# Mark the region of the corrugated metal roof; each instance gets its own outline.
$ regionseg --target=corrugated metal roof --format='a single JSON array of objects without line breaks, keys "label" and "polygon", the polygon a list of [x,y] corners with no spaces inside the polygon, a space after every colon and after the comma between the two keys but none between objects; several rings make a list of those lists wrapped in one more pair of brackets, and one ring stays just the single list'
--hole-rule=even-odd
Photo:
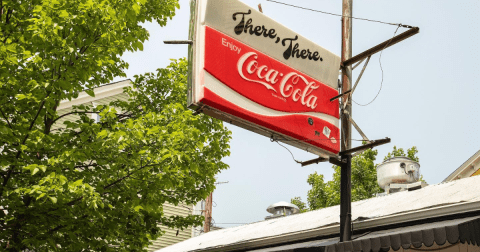
[{"label": "corrugated metal roof", "polygon": [[[432,185],[413,191],[405,191],[352,203],[352,220],[357,223],[367,222],[371,220],[380,220],[385,224],[407,221],[406,213],[411,219],[415,216],[411,213],[420,213],[429,216],[439,209],[445,209],[458,208],[466,203],[480,203],[480,176],[478,176],[441,184]],[[319,236],[318,229],[338,226],[339,218],[339,205],[326,208],[276,219],[273,219],[211,232],[162,249],[161,252],[177,251],[197,251],[209,249],[224,250],[233,245],[238,248],[245,244],[258,242],[267,239],[278,237],[285,241],[289,236],[297,236],[301,234],[314,233]]]}]

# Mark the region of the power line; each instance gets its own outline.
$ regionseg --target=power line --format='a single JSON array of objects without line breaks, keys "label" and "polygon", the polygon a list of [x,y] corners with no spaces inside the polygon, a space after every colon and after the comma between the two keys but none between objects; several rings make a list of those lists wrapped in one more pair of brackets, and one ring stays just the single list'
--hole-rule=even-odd
[{"label": "power line", "polygon": [[328,12],[312,9],[294,5],[276,1],[272,0],[265,0],[267,1],[284,5],[301,9],[317,12],[329,15],[337,16],[342,17],[346,17],[354,19],[367,21],[374,22],[391,25],[404,27],[407,28],[413,28],[412,26],[400,24],[398,23],[392,23],[376,20],[369,19],[363,18],[359,18],[351,16],[346,16],[338,14]]},{"label": "power line", "polygon": [[215,223],[218,224],[250,224],[248,223]]}]

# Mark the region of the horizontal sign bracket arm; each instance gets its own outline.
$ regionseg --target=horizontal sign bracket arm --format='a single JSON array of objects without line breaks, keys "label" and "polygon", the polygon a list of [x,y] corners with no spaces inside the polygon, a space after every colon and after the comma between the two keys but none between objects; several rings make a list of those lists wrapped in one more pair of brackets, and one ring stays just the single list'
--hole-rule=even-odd
[{"label": "horizontal sign bracket arm", "polygon": [[304,166],[306,166],[312,164],[318,164],[320,162],[324,162],[328,160],[328,159],[321,157],[318,158],[302,162],[301,163],[302,168]]},{"label": "horizontal sign bracket arm", "polygon": [[361,151],[375,147],[381,145],[388,143],[392,140],[391,139],[387,137],[388,138],[378,140],[374,140],[370,142],[372,143],[367,144],[357,147],[353,148],[343,151],[340,152],[339,155],[343,155],[350,154],[356,152]]},{"label": "horizontal sign bracket arm", "polygon": [[338,166],[341,166],[347,162],[343,160],[342,160],[337,157],[330,157],[329,160],[330,163]]},{"label": "horizontal sign bracket arm", "polygon": [[332,102],[337,99],[344,95],[345,95],[351,92],[353,90],[347,90],[349,91],[345,91],[345,92],[334,97],[329,100]]},{"label": "horizontal sign bracket arm", "polygon": [[169,40],[167,41],[163,41],[165,45],[166,44],[193,44],[193,41],[191,40]]},{"label": "horizontal sign bracket arm", "polygon": [[341,63],[341,67],[346,67],[351,65],[365,58],[383,50],[384,49],[389,47],[410,37],[418,33],[419,33],[419,27],[414,27],[388,40],[369,49],[345,61]]},{"label": "horizontal sign bracket arm", "polygon": [[202,105],[196,109],[196,110],[191,114],[195,116],[203,112],[203,110],[205,107],[205,105]]}]

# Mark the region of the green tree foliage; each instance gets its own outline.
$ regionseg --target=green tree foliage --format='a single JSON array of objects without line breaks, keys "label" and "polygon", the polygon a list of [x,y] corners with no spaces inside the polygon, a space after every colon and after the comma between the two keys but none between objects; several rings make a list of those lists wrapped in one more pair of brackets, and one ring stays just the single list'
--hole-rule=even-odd
[{"label": "green tree foliage", "polygon": [[[334,171],[333,180],[325,182],[323,175],[316,172],[309,175],[307,182],[311,187],[307,194],[307,198],[308,208],[304,206],[307,204],[302,202],[300,197],[296,197],[291,200],[291,203],[306,211],[319,209],[340,204],[340,181],[341,171],[339,166],[333,166]],[[358,155],[352,158],[352,175],[351,179],[352,187],[352,202],[374,197],[378,193],[382,192],[382,189],[377,185],[376,166],[375,162],[378,151],[369,149]],[[407,150],[407,154],[402,148],[397,149],[395,145],[393,151],[386,156],[383,160],[397,156],[406,156],[418,162],[419,159],[417,155],[418,149],[414,146]]]},{"label": "green tree foliage", "polygon": [[398,156],[403,157],[407,157],[414,161],[419,162],[419,159],[417,155],[418,151],[418,149],[414,146],[408,149],[406,154],[403,148],[398,148],[398,150],[396,146],[394,146],[392,152],[390,152],[384,157],[384,161],[390,158],[396,157]]},{"label": "green tree foliage", "polygon": [[308,210],[308,209],[306,205],[306,203],[302,202],[302,201],[301,197],[295,197],[291,199],[291,203],[297,206],[299,209],[301,213],[309,211]]},{"label": "green tree foliage", "polygon": [[[124,71],[128,64],[119,58],[126,51],[141,50],[149,35],[140,23],[153,21],[163,26],[179,6],[177,0],[43,0],[9,1],[1,0],[0,8],[0,208],[0,248],[12,251],[30,250],[37,251],[142,251],[150,240],[163,234],[157,224],[178,228],[201,224],[202,218],[197,216],[179,217],[167,217],[163,214],[162,203],[194,203],[206,197],[214,188],[214,175],[227,167],[220,159],[228,154],[230,133],[219,121],[203,115],[194,116],[186,107],[186,81],[187,65],[185,60],[174,61],[170,66],[155,73],[136,76],[133,87],[126,90],[131,99],[127,102],[119,102],[97,107],[79,106],[71,113],[77,116],[57,129],[55,122],[67,115],[56,113],[61,100],[76,98],[83,89],[94,97],[94,88],[111,81],[116,76],[125,76]],[[89,113],[99,113],[102,121],[95,123]]]}]

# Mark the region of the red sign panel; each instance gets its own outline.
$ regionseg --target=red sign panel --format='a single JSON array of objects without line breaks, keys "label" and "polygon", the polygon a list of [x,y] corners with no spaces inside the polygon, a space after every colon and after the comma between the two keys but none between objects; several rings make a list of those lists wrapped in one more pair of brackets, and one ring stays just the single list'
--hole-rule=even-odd
[{"label": "red sign panel", "polygon": [[217,95],[206,87],[204,97],[201,102],[236,116],[306,142],[334,153],[339,153],[339,128],[326,120],[324,114],[335,118],[339,118],[339,106],[338,101],[330,102],[328,99],[338,94],[338,91],[304,74],[299,72],[244,44],[209,27],[206,27],[205,40],[205,64],[204,69],[223,84],[227,86],[250,101],[276,112],[289,112],[287,113],[263,113],[259,111],[242,108],[242,103],[236,105]]}]

